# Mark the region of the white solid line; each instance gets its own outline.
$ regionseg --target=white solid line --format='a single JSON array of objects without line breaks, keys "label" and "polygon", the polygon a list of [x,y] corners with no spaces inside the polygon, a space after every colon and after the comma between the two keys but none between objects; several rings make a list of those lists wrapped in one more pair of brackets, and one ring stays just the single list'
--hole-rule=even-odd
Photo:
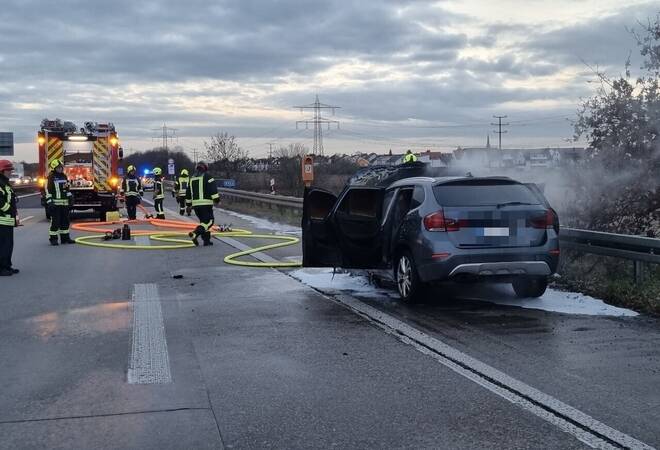
[{"label": "white solid line", "polygon": [[30,220],[34,218],[34,216],[26,216],[28,217],[20,218],[20,222],[21,224]]},{"label": "white solid line", "polygon": [[40,195],[40,192],[36,192],[36,193],[27,194],[16,196],[16,198],[20,199],[34,196],[39,195]]},{"label": "white solid line", "polygon": [[133,327],[131,351],[127,376],[128,384],[162,384],[172,382],[166,338],[159,294],[157,284],[135,284],[133,295]]}]

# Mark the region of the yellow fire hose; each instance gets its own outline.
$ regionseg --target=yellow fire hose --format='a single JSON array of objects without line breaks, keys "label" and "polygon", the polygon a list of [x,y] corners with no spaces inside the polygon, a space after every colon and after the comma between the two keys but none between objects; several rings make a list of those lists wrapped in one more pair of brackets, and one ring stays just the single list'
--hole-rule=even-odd
[{"label": "yellow fire hose", "polygon": [[[235,229],[231,231],[212,232],[212,236],[223,237],[232,237],[276,240],[281,242],[261,246],[238,252],[229,255],[224,258],[224,263],[246,267],[269,268],[300,267],[302,263],[298,261],[276,262],[262,262],[239,260],[238,258],[273,249],[297,244],[300,240],[294,236],[259,234],[254,234],[247,230]],[[137,230],[131,234],[138,236],[148,236],[150,240],[164,242],[168,244],[150,245],[134,245],[99,242],[104,238],[104,234],[87,235],[75,239],[77,243],[88,246],[104,248],[130,250],[170,250],[194,247],[190,239],[182,239],[181,236],[189,237],[186,232],[170,232]],[[85,230],[90,232],[89,225]]]}]

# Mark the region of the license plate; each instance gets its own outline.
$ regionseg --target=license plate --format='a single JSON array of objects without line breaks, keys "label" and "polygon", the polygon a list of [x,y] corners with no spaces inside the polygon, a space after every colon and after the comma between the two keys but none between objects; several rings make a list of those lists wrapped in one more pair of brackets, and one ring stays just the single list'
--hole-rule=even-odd
[{"label": "license plate", "polygon": [[510,235],[509,228],[507,227],[488,227],[483,229],[483,236],[498,237],[508,236]]}]

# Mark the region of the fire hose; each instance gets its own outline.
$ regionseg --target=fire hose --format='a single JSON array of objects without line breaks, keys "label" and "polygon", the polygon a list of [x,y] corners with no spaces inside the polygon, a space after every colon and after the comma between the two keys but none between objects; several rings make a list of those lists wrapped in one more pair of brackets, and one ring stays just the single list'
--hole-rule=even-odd
[{"label": "fire hose", "polygon": [[[182,236],[188,237],[188,233],[196,228],[197,224],[185,221],[148,218],[148,219],[115,221],[105,222],[73,223],[70,228],[77,231],[96,233],[91,235],[82,236],[75,239],[78,244],[95,247],[128,250],[171,250],[195,247],[191,240],[182,238]],[[280,242],[260,246],[228,255],[224,259],[224,263],[248,267],[275,268],[300,267],[302,262],[296,261],[289,261],[261,262],[240,260],[240,258],[261,252],[296,244],[300,241],[297,237],[271,234],[255,234],[248,230],[238,229],[227,231],[215,226],[210,230],[212,235],[218,237],[234,237],[238,238],[275,240]],[[112,234],[115,230],[111,228],[103,228],[109,226],[122,226],[126,224],[131,225],[150,225],[157,228],[163,228],[177,231],[147,230],[134,230],[130,232],[134,236],[146,236],[152,241],[166,243],[157,245],[129,244],[121,244],[102,242],[108,232]]]}]

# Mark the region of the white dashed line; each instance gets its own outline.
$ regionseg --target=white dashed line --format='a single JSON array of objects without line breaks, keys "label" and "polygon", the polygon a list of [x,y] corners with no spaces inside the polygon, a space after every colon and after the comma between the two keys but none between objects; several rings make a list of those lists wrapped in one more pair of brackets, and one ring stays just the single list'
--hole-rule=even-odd
[{"label": "white dashed line", "polygon": [[172,382],[164,324],[157,284],[135,284],[133,298],[133,327],[131,351],[127,379],[129,384],[162,384]]}]

